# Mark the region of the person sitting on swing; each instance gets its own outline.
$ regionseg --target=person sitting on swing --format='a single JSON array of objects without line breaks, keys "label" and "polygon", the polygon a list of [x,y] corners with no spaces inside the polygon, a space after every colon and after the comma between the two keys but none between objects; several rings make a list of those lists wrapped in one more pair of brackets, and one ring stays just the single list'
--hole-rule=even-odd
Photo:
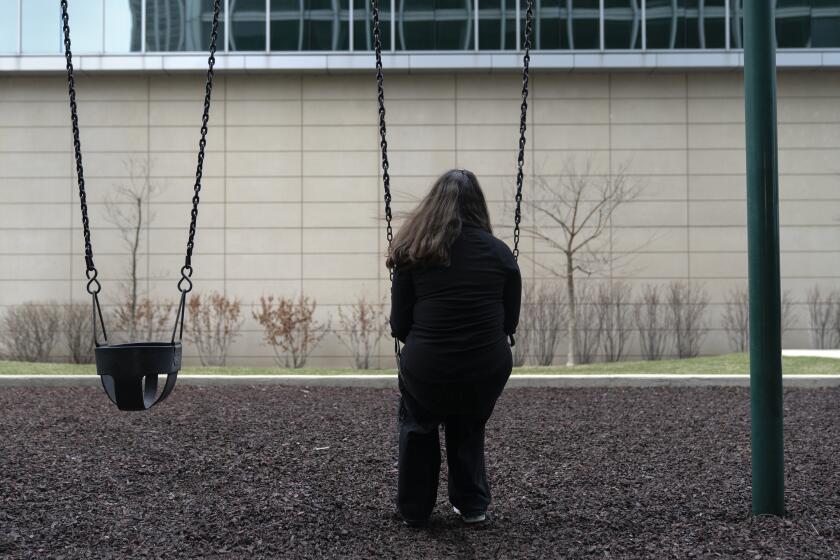
[{"label": "person sitting on swing", "polygon": [[509,339],[516,331],[520,311],[521,279],[517,262],[506,244],[493,236],[485,197],[475,175],[467,170],[451,170],[441,176],[396,234],[386,265],[394,271],[390,323],[393,335],[404,343],[400,361],[399,445],[397,509],[405,524],[418,527],[427,523],[436,502],[440,465],[439,425],[444,425],[448,473],[448,494],[451,505],[467,524],[485,522],[491,495],[485,467],[484,450],[485,426],[512,371],[512,357]]}]

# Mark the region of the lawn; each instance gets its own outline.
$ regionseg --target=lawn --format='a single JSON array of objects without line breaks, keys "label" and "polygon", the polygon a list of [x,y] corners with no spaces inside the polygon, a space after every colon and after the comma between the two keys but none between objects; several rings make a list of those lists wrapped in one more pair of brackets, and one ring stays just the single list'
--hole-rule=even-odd
[{"label": "lawn", "polygon": [[[514,369],[514,375],[582,374],[749,374],[749,357],[745,352],[725,355],[677,360],[643,361],[627,361],[612,363],[599,363],[569,367],[558,365],[543,367],[523,367]],[[393,369],[380,370],[328,369],[311,368],[289,369],[276,368],[230,367],[216,368],[191,366],[183,368],[182,374],[253,375],[308,375],[393,374]],[[0,361],[0,375],[42,375],[95,374],[94,365],[84,365],[57,363],[28,363],[8,361]],[[825,358],[803,357],[783,357],[783,372],[788,375],[819,374],[840,374],[840,360]]]}]

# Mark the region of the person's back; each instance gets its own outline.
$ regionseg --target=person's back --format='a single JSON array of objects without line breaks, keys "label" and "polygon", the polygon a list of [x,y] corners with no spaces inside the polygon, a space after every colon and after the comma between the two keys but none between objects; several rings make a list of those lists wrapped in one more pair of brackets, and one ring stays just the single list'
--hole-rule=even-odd
[{"label": "person's back", "polygon": [[509,248],[493,236],[485,200],[474,174],[464,170],[453,170],[441,176],[398,233],[387,261],[393,272],[391,319],[392,334],[405,343],[400,362],[400,438],[397,507],[404,520],[412,525],[425,523],[435,505],[440,462],[438,427],[441,423],[445,426],[449,479],[449,501],[467,522],[484,520],[491,497],[484,466],[484,427],[511,372],[512,361],[508,338],[515,333],[519,315],[521,281],[518,266]]},{"label": "person's back", "polygon": [[450,264],[426,267],[412,266],[398,270],[398,283],[411,283],[414,299],[410,329],[405,316],[395,317],[394,332],[405,341],[402,364],[406,370],[423,372],[428,379],[457,381],[475,378],[509,360],[510,354],[507,335],[513,331],[513,324],[505,325],[505,317],[510,323],[517,314],[514,309],[505,309],[519,303],[511,292],[518,289],[518,270],[510,249],[502,242],[475,224],[464,223],[460,234],[451,247]]}]

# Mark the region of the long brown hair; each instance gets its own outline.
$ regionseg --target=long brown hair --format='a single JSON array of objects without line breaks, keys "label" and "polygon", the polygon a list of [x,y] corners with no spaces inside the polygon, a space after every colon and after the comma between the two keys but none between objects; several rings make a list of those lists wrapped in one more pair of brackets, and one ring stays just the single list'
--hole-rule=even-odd
[{"label": "long brown hair", "polygon": [[465,170],[450,170],[438,178],[428,193],[419,204],[408,216],[404,224],[395,236],[390,253],[387,257],[386,263],[389,268],[411,264],[425,266],[448,265],[450,261],[450,248],[461,232],[462,224],[466,222],[477,226],[492,234],[488,209],[484,195],[477,179],[472,172]]}]

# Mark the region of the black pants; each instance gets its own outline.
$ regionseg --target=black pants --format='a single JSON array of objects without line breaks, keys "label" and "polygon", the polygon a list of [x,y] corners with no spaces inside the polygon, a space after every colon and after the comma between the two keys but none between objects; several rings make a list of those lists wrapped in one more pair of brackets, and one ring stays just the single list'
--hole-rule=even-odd
[{"label": "black pants", "polygon": [[397,509],[404,519],[417,522],[426,520],[431,515],[436,503],[441,458],[439,434],[439,427],[443,425],[445,437],[449,478],[448,489],[450,503],[466,515],[485,512],[492,498],[485,468],[484,451],[485,427],[507,376],[503,380],[498,388],[480,409],[466,411],[462,414],[435,412],[424,406],[407,390],[404,381],[400,379],[401,397],[399,407],[399,449],[397,497]]}]

